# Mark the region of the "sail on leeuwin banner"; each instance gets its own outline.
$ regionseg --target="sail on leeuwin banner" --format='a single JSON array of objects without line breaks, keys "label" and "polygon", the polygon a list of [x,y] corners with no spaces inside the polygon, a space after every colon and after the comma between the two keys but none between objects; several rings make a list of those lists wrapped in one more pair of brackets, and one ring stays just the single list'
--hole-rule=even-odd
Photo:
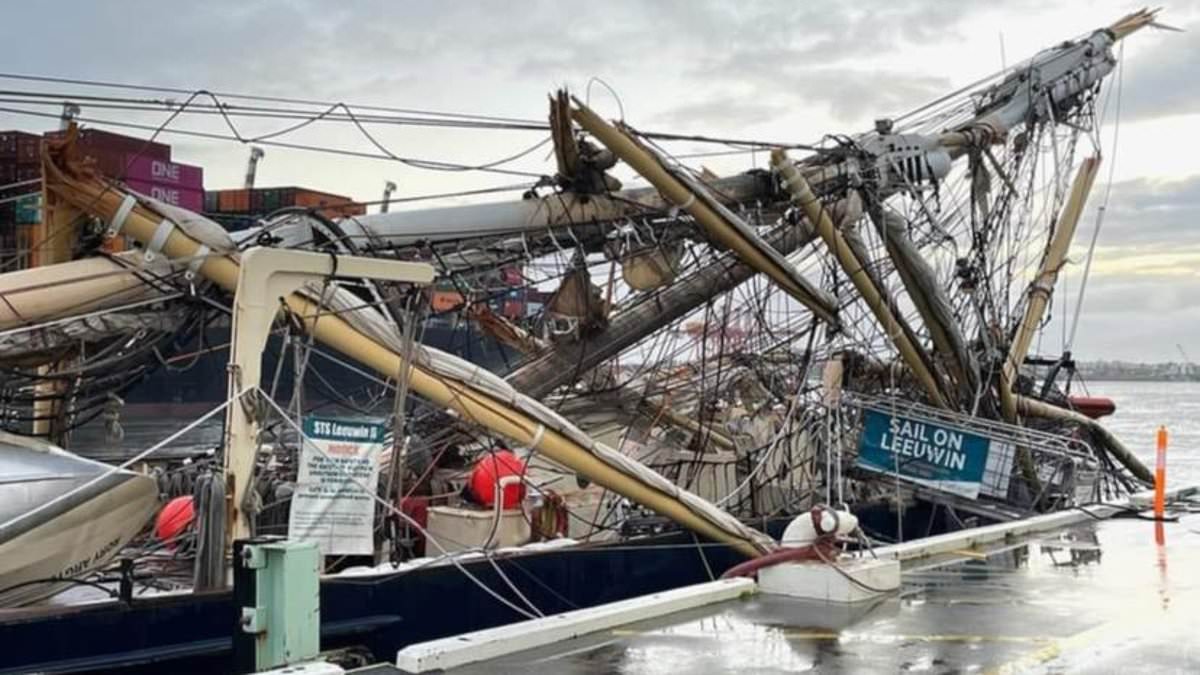
[{"label": "sail on leeuwin banner", "polygon": [[[297,488],[292,500],[289,518],[289,538],[315,542],[324,555],[368,555],[373,553],[374,495],[378,481],[379,459],[384,443],[385,429],[383,425],[366,422],[314,417],[306,417],[303,426],[306,439],[301,452]],[[366,493],[359,484],[371,490]]]},{"label": "sail on leeuwin banner", "polygon": [[928,420],[888,414],[866,408],[857,462],[858,467],[880,472],[897,473],[905,480],[976,500],[982,490],[984,494],[1002,497],[1007,490],[1013,454],[1013,445],[960,429]]}]

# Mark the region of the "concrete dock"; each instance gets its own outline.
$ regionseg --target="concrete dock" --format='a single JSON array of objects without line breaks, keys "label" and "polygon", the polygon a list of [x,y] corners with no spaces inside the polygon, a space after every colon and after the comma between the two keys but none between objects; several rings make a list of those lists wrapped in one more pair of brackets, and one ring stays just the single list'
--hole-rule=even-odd
[{"label": "concrete dock", "polygon": [[762,594],[614,628],[540,649],[522,652],[453,670],[462,673],[716,673],[871,672],[992,673],[1021,672],[1086,673],[1141,673],[1200,672],[1200,641],[1196,626],[1200,604],[1200,515],[1184,512],[1177,522],[1158,523],[1133,517],[1097,520],[984,546],[905,561],[902,593],[869,605],[849,609]]}]

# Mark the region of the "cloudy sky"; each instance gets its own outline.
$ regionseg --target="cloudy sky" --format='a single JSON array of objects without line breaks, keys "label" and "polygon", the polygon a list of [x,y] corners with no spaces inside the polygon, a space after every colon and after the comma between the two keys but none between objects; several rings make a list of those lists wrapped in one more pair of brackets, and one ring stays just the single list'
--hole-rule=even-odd
[{"label": "cloudy sky", "polygon": [[[1110,23],[1137,6],[1106,0],[1055,3],[904,0],[748,2],[689,0],[499,2],[315,2],[251,0],[160,1],[19,3],[7,9],[0,50],[3,71],[421,109],[542,119],[547,92],[563,84],[582,94],[593,76],[613,86],[621,104],[599,84],[591,88],[591,103],[608,117],[623,116],[638,128],[792,142],[810,141],[828,133],[862,131],[877,117],[902,112],[1054,44]],[[1119,145],[1112,147],[1113,127],[1105,129],[1106,163],[1084,219],[1075,258],[1081,262],[1112,167],[1111,193],[1075,350],[1078,358],[1177,359],[1176,342],[1200,359],[1200,64],[1200,0],[1169,3],[1161,18],[1188,33],[1143,32],[1126,41]],[[386,180],[398,182],[400,196],[512,184],[513,176],[423,171],[391,162],[268,148],[259,173],[258,185],[301,185],[376,200]],[[380,142],[398,155],[478,164],[514,153],[541,139],[538,132],[487,132],[387,126],[373,130]],[[201,164],[209,189],[239,186],[247,151],[235,143],[164,135],[178,161]],[[303,129],[287,140],[371,152],[371,144],[347,124],[324,124]],[[47,129],[54,121],[0,112],[0,128]],[[717,172],[742,170],[763,157],[738,156],[705,160]],[[122,116],[84,106],[84,115],[158,125],[166,115]],[[1066,270],[1067,298],[1057,297],[1056,316],[1073,303],[1081,265]],[[279,129],[280,121],[238,124],[246,136]],[[173,127],[226,133],[217,122],[187,120]],[[535,153],[515,166],[545,172],[544,155]],[[35,89],[32,83],[3,80],[4,89]]]}]

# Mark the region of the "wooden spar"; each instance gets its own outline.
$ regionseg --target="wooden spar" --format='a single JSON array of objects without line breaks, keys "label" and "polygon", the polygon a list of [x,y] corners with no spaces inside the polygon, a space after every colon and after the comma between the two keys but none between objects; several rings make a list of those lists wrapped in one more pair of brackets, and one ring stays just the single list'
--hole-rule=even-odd
[{"label": "wooden spar", "polygon": [[901,326],[900,320],[892,311],[887,300],[871,281],[865,270],[864,263],[857,258],[833,223],[828,212],[813,193],[811,188],[798,169],[789,161],[785,152],[776,148],[772,153],[772,165],[783,178],[787,189],[803,210],[806,216],[826,245],[834,254],[842,268],[897,348],[902,358],[932,401],[940,407],[947,408],[948,404],[937,379],[927,365],[928,359],[919,346],[909,339],[908,334]]},{"label": "wooden spar", "polygon": [[[727,266],[720,264],[707,266],[665,288],[655,291],[635,307],[616,316],[601,331],[577,341],[558,344],[554,349],[520,366],[505,378],[513,387],[535,398],[540,398],[562,385],[571,383],[596,366],[637,342],[647,335],[681,318],[713,297],[730,290],[759,273],[750,264],[733,263]],[[768,236],[767,243],[782,255],[786,255],[809,243],[816,236],[810,229],[784,228]]]},{"label": "wooden spar", "polygon": [[[1057,275],[1066,257],[1075,229],[1099,167],[1099,157],[1084,159],[1076,175],[1069,198],[1050,241],[1038,273],[1030,289],[1025,313],[1011,344],[1009,353],[1001,370],[999,388],[1001,411],[1007,422],[1016,423],[1020,412],[1016,395],[1013,390],[1019,368],[1023,362],[1057,281]],[[1017,446],[1017,458],[1023,477],[1035,494],[1041,492],[1041,482],[1028,447]]]},{"label": "wooden spar", "polygon": [[1062,408],[1037,399],[1016,395],[1015,401],[1018,412],[1024,415],[1049,419],[1074,422],[1092,431],[1103,444],[1106,451],[1111,454],[1139,480],[1147,484],[1154,484],[1154,477],[1151,471],[1117,438],[1099,422],[1078,412]]},{"label": "wooden spar", "polygon": [[872,204],[868,209],[869,216],[880,234],[888,254],[907,292],[929,333],[936,349],[943,354],[950,365],[951,376],[958,382],[960,393],[965,396],[972,396],[977,382],[976,371],[961,335],[948,313],[939,309],[950,305],[937,285],[934,274],[908,236],[903,225],[892,220],[900,217],[884,210],[882,204]]},{"label": "wooden spar", "polygon": [[573,98],[575,106],[572,111],[575,121],[646,179],[670,201],[688,212],[711,237],[731,250],[744,262],[765,274],[823,321],[834,326],[838,325],[836,302],[825,293],[814,287],[797,272],[794,267],[763,242],[743,223],[729,221],[730,213],[721,214],[709,205],[708,201],[667,171],[657,158],[634,142],[626,133],[607,123],[577,99]]},{"label": "wooden spar", "polygon": [[1089,157],[1082,162],[1074,180],[1071,192],[1044,256],[1038,273],[1030,287],[1025,313],[1018,326],[1001,373],[1001,402],[1003,411],[1008,421],[1015,421],[1017,412],[1012,390],[1020,366],[1024,361],[1057,282],[1058,271],[1064,263],[1079,220],[1098,171],[1100,161],[1099,157]]},{"label": "wooden spar", "polygon": [[1176,30],[1156,22],[1158,10],[1141,9],[1125,16],[1107,27],[1093,32],[1087,37],[1062,43],[1011,69],[1006,77],[994,86],[1007,92],[1007,98],[984,106],[974,118],[939,135],[939,142],[954,159],[971,150],[1002,142],[1010,131],[1019,125],[1033,123],[1040,117],[1048,120],[1052,102],[1068,100],[1090,89],[1110,73],[1115,63],[1111,51],[1113,44],[1148,26]]},{"label": "wooden spar", "polygon": [[[848,193],[847,197],[829,206],[830,216],[836,231],[848,247],[848,251],[856,260],[865,262],[872,259],[864,241],[856,229],[847,226],[858,220],[862,213],[862,207],[854,202],[861,202],[854,193]],[[915,345],[920,344],[920,338],[903,316],[895,297],[881,290],[880,294],[892,315],[898,318],[899,328],[910,343]],[[868,283],[878,290],[886,287],[876,268],[870,265],[865,265],[859,268],[865,276],[864,283]],[[928,369],[933,372],[934,366],[928,354],[922,350],[921,354]],[[905,260],[894,260],[903,280],[906,270],[904,266]],[[894,245],[895,241],[887,240]]]},{"label": "wooden spar", "polygon": [[[365,336],[342,317],[326,311],[302,294],[294,293],[283,299],[289,310],[300,319],[315,338],[371,368],[386,377],[395,378],[408,371],[411,390],[438,405],[456,411],[462,418],[482,425],[520,445],[530,446],[550,459],[706,537],[727,544],[749,557],[763,555],[762,545],[719,526],[695,512],[678,499],[605,462],[569,438],[521,412],[465,384],[441,376],[418,365],[406,369],[400,355]],[[57,194],[93,215],[111,221],[126,196],[124,192],[108,187],[96,179],[69,177],[53,165],[46,181]],[[162,256],[174,260],[195,258],[201,244],[174,225],[165,237],[154,237],[161,222],[172,223],[139,204],[128,214],[121,232],[145,244],[155,238],[162,242]],[[238,263],[228,255],[208,255],[197,272],[230,293],[237,289]]]},{"label": "wooden spar", "polygon": [[1127,15],[1110,25],[1107,29],[1113,35],[1115,40],[1120,40],[1137,31],[1147,26],[1156,26],[1160,28],[1170,28],[1156,23],[1157,15],[1160,10],[1144,8]]},{"label": "wooden spar", "polygon": [[[695,434],[702,434],[715,445],[723,449],[734,451],[737,447],[730,438],[714,428],[704,426],[687,416],[674,411],[670,406],[667,397],[644,397],[627,385],[617,385],[614,394],[624,402],[633,402],[653,419],[664,419],[670,424]],[[535,355],[540,350],[551,349],[540,340],[508,322],[505,318],[497,315],[481,302],[470,306],[467,314],[479,324],[481,328],[494,338],[527,355]]]},{"label": "wooden spar", "polygon": [[139,277],[141,253],[126,252],[115,255],[112,259],[95,257],[0,274],[0,331],[129,303],[159,295],[159,291]]}]

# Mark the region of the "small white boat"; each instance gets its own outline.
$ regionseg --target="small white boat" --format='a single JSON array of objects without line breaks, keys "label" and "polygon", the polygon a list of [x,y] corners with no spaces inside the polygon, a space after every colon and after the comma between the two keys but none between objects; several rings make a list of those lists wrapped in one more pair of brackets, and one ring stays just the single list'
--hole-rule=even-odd
[{"label": "small white boat", "polygon": [[0,432],[0,608],[25,605],[55,594],[71,582],[108,563],[144,527],[158,507],[158,491],[155,479],[127,470],[112,471],[111,465],[86,459],[41,441]]}]

